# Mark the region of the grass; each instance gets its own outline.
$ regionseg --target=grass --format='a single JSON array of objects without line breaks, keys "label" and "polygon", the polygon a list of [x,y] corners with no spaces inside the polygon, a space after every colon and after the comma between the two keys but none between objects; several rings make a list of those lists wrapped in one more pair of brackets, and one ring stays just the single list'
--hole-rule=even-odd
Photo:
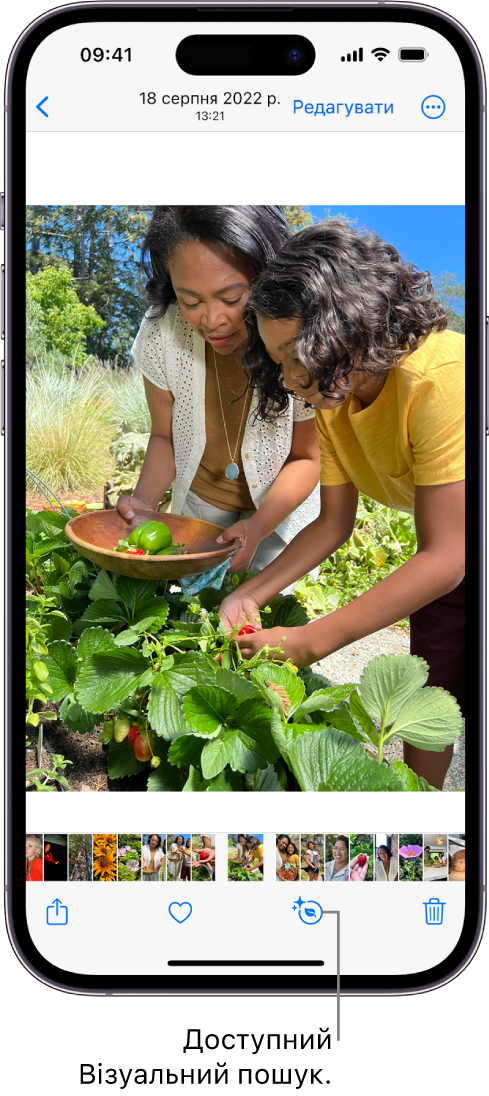
[{"label": "grass", "polygon": [[27,370],[27,431],[26,462],[28,467],[45,481],[55,493],[80,493],[96,491],[114,471],[114,460],[110,452],[110,444],[123,420],[135,430],[150,430],[150,420],[141,376],[134,370],[108,368],[91,358],[81,370],[74,370],[62,365],[47,354],[37,358],[35,366]]}]

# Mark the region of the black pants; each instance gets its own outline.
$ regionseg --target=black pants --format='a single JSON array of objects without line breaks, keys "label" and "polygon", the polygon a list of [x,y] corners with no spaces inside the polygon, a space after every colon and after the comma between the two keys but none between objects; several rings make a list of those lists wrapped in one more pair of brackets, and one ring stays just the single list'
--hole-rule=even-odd
[{"label": "black pants", "polygon": [[455,697],[460,706],[463,716],[465,716],[465,577],[458,587],[413,613],[410,618],[410,654],[422,657],[427,663],[430,669],[427,685],[443,687]]}]

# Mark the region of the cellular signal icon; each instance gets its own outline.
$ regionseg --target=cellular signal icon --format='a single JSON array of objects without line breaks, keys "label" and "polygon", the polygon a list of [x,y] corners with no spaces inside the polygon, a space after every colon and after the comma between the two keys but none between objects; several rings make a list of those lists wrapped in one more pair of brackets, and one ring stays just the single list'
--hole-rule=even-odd
[{"label": "cellular signal icon", "polygon": [[383,47],[377,47],[370,52],[380,61],[383,61],[390,52],[387,48]]},{"label": "cellular signal icon", "polygon": [[348,53],[344,56],[341,56],[341,62],[348,62],[363,62],[363,48],[359,48],[359,50],[353,50],[352,53]]}]

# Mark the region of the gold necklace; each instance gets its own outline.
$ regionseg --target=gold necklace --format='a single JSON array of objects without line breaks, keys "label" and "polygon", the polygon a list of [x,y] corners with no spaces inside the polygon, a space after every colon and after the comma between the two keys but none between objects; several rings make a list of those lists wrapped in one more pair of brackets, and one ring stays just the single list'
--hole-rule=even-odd
[{"label": "gold necklace", "polygon": [[239,475],[239,467],[235,460],[241,432],[246,405],[246,396],[244,399],[240,422],[238,430],[237,439],[234,454],[232,454],[230,445],[224,413],[220,387],[218,373],[215,351],[213,346],[213,352],[217,386],[225,435],[230,459],[230,463],[225,467],[225,475],[228,480],[235,480]]}]

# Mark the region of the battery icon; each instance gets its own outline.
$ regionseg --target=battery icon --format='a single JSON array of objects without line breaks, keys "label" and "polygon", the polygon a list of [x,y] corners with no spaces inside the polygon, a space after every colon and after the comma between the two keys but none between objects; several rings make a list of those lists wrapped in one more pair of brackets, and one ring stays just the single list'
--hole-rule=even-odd
[{"label": "battery icon", "polygon": [[408,48],[401,48],[398,52],[399,61],[424,61],[428,56],[427,51],[423,48],[415,48],[412,47]]}]

